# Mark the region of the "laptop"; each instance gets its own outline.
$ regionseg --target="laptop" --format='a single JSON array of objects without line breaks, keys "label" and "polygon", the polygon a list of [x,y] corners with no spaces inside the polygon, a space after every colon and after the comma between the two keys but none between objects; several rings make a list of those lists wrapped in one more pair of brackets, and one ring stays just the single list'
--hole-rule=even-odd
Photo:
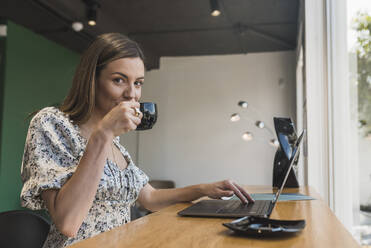
[{"label": "laptop", "polygon": [[[276,193],[273,200],[257,200],[253,203],[244,204],[239,200],[202,200],[183,210],[177,213],[181,216],[198,217],[207,217],[230,218],[238,218],[246,216],[255,216],[268,218],[272,212],[286,183],[289,174],[298,157],[300,145],[304,136],[305,130],[303,130],[299,138],[294,141],[292,139],[292,134],[287,132],[292,124],[291,120],[287,118],[275,118],[275,128],[281,147],[285,146],[287,153],[290,163],[280,188]],[[287,148],[291,145],[290,149]],[[287,136],[291,134],[291,137]]]}]

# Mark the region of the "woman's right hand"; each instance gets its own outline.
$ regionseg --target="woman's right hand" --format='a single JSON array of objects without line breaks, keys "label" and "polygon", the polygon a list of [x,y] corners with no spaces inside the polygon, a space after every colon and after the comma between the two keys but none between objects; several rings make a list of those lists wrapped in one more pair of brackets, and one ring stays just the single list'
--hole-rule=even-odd
[{"label": "woman's right hand", "polygon": [[139,109],[140,107],[139,102],[131,101],[122,101],[108,112],[100,122],[97,127],[102,131],[107,134],[112,135],[112,138],[128,132],[136,129],[141,122],[141,118],[144,116],[141,112],[139,116],[134,115],[136,114],[135,108]]}]

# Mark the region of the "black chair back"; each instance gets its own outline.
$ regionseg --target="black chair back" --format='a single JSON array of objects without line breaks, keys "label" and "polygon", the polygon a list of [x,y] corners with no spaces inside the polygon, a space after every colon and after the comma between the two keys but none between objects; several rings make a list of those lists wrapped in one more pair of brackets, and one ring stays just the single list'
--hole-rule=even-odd
[{"label": "black chair back", "polygon": [[27,210],[14,210],[16,211],[11,211],[0,213],[0,248],[41,248],[45,241],[49,231],[50,227],[48,221],[39,215]]}]

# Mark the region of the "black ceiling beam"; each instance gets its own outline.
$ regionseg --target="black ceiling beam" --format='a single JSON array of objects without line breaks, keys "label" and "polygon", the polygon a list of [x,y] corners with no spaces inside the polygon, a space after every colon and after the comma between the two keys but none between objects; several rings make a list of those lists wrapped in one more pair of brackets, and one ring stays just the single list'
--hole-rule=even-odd
[{"label": "black ceiling beam", "polygon": [[287,41],[268,33],[257,29],[251,26],[249,26],[241,24],[237,24],[237,28],[244,31],[251,32],[263,38],[271,41],[276,43],[289,49],[295,49],[295,44],[293,44]]},{"label": "black ceiling beam", "polygon": [[250,32],[256,34],[256,35],[275,43],[285,47],[287,49],[295,49],[296,45],[283,39],[258,29],[250,25],[240,24],[242,23],[237,23],[236,25],[230,26],[221,27],[213,28],[196,28],[192,29],[172,30],[147,31],[145,32],[132,32],[127,35],[134,36],[150,35],[165,34],[170,34],[196,32],[209,32],[216,31],[231,30],[235,30],[237,34],[243,36],[245,32]]}]

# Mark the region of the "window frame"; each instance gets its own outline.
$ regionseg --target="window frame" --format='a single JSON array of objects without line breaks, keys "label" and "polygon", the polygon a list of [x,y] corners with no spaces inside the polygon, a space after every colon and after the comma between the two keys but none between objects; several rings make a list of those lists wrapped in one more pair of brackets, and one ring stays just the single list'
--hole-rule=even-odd
[{"label": "window frame", "polygon": [[347,18],[343,17],[347,15],[347,0],[306,0],[305,5],[305,55],[306,87],[308,146],[308,184],[316,189],[336,215],[349,231],[351,231],[359,204],[359,197],[357,193],[358,185],[358,152],[357,137],[353,135],[357,127],[356,118],[351,119],[351,111],[350,106],[351,102],[349,76],[349,63],[347,41]]}]

